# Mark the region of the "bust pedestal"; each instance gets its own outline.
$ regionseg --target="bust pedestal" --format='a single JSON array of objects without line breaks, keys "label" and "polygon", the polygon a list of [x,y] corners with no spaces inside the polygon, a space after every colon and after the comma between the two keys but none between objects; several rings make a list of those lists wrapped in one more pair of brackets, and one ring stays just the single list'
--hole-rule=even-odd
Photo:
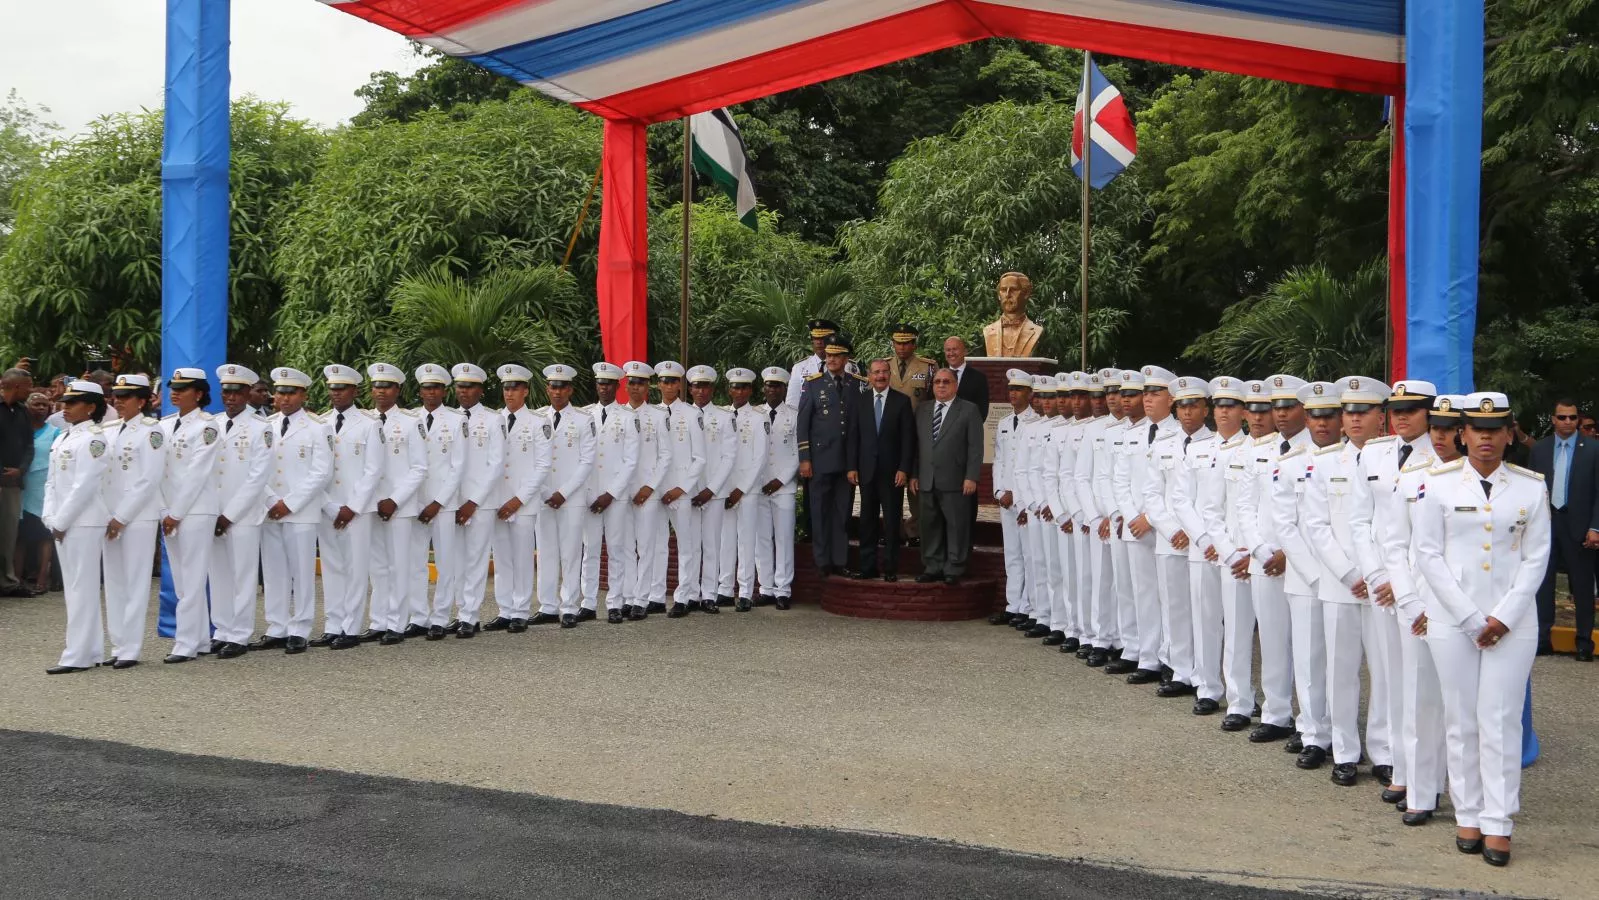
[{"label": "bust pedestal", "polygon": [[993,498],[991,473],[994,439],[999,421],[1012,413],[1008,398],[1008,380],[1005,373],[1012,369],[1019,369],[1030,374],[1054,374],[1058,369],[1058,362],[1052,358],[1036,357],[1015,358],[1003,357],[967,357],[967,364],[986,377],[989,389],[990,404],[985,421],[984,463],[978,489],[979,505],[997,505]]}]

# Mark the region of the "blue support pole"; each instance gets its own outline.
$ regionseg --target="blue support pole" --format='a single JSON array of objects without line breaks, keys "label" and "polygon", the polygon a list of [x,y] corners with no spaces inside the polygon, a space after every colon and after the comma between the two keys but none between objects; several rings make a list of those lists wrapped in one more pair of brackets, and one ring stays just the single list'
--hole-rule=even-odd
[{"label": "blue support pole", "polygon": [[[165,379],[179,366],[196,366],[210,372],[225,362],[228,335],[230,103],[229,34],[230,0],[167,0],[165,107],[162,167],[163,230],[162,335],[162,374]],[[163,550],[159,634],[173,636],[175,600]]]}]

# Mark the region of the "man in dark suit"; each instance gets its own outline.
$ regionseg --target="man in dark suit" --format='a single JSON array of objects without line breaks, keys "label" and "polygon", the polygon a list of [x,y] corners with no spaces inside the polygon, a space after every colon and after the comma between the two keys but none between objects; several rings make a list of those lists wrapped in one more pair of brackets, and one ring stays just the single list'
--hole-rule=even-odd
[{"label": "man in dark suit", "polygon": [[946,584],[956,584],[964,574],[971,549],[971,518],[983,458],[984,418],[975,405],[957,396],[956,376],[949,368],[936,371],[933,381],[934,401],[922,404],[916,413],[917,452],[916,475],[911,481],[911,491],[919,495],[922,513],[922,555],[924,571],[916,580],[924,584],[942,579]]},{"label": "man in dark suit", "polygon": [[881,574],[885,581],[896,581],[901,529],[900,512],[913,464],[915,448],[915,422],[910,401],[903,393],[890,389],[891,366],[888,359],[876,359],[870,364],[868,380],[870,389],[855,406],[848,437],[848,477],[861,491],[860,534],[860,571],[855,577],[865,579],[879,575],[877,544],[880,528],[885,535]]},{"label": "man in dark suit", "polygon": [[852,348],[850,336],[840,331],[828,338],[824,371],[805,378],[796,419],[796,431],[800,478],[808,479],[807,492],[810,514],[810,530],[815,562],[823,575],[844,575],[848,549],[847,526],[853,502],[853,488],[847,479],[849,427],[862,396],[862,379],[846,370]]},{"label": "man in dark suit", "polygon": [[1579,412],[1573,401],[1561,400],[1556,403],[1552,420],[1554,434],[1537,442],[1531,452],[1531,468],[1544,476],[1552,509],[1552,546],[1545,577],[1537,595],[1539,626],[1538,653],[1551,653],[1550,629],[1554,621],[1554,583],[1557,570],[1565,570],[1576,611],[1576,659],[1591,662],[1594,648],[1592,633],[1594,624],[1595,548],[1599,546],[1599,443],[1578,433]]},{"label": "man in dark suit", "polygon": [[954,335],[944,342],[944,351],[949,368],[955,375],[957,387],[956,396],[970,402],[976,406],[981,416],[986,417],[990,401],[987,378],[966,363],[969,346],[963,338]]}]

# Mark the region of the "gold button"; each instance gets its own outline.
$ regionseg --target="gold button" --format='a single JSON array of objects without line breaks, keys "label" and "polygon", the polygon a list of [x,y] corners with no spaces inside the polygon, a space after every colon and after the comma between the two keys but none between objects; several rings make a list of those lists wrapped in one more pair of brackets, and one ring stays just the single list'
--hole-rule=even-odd
[{"label": "gold button", "polygon": [[1484,525],[1484,531],[1490,532],[1494,529],[1491,523]]},{"label": "gold button", "polygon": [[1491,551],[1491,543],[1484,543],[1481,548],[1485,551]]},{"label": "gold button", "polygon": [[1491,564],[1486,562],[1482,566],[1483,570],[1487,571],[1491,569]]},{"label": "gold button", "polygon": [[1491,512],[1492,510],[1491,505],[1484,505],[1482,508],[1484,512]]}]

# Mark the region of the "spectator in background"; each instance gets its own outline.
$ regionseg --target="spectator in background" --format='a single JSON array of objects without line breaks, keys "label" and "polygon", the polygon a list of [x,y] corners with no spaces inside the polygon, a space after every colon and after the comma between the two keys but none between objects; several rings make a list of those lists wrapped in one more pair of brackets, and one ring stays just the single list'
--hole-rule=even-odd
[{"label": "spectator in background", "polygon": [[1599,442],[1578,433],[1579,412],[1574,400],[1557,400],[1552,417],[1553,434],[1537,442],[1531,451],[1531,468],[1544,477],[1552,510],[1551,535],[1552,546],[1543,583],[1537,593],[1539,629],[1537,652],[1541,655],[1551,654],[1550,629],[1555,619],[1554,592],[1556,571],[1565,570],[1576,613],[1576,659],[1591,662],[1594,648],[1592,634],[1594,622],[1595,548],[1599,546]]},{"label": "spectator in background", "polygon": [[15,559],[19,561],[19,577],[25,580],[31,574],[32,589],[39,594],[52,588],[53,543],[51,534],[41,518],[51,447],[60,430],[47,423],[54,404],[47,393],[31,393],[26,402],[26,409],[33,432],[33,459],[23,478],[22,517],[19,528]]},{"label": "spectator in background", "polygon": [[32,391],[33,382],[28,370],[13,367],[0,375],[0,595],[29,597],[36,596],[38,592],[24,585],[16,575],[14,557],[22,513],[22,498],[24,478],[32,463],[34,452],[34,431],[26,407],[26,399]]},{"label": "spectator in background", "polygon": [[1586,414],[1580,414],[1578,429],[1584,436],[1591,438],[1599,437],[1599,433],[1596,433],[1596,421],[1594,416]]},{"label": "spectator in background", "polygon": [[263,379],[258,381],[251,387],[248,403],[255,411],[264,416],[269,416],[276,412],[272,387],[267,380]]}]

